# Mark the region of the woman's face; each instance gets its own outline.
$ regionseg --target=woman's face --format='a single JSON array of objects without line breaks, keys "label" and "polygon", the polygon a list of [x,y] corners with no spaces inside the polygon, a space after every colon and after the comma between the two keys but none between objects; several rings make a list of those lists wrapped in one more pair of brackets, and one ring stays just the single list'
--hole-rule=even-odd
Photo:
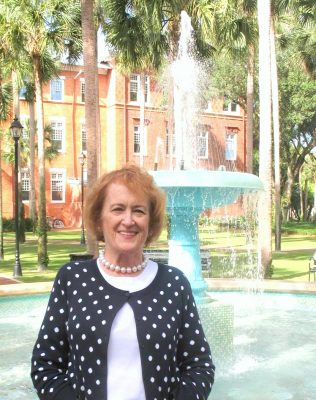
[{"label": "woman's face", "polygon": [[131,192],[124,184],[118,183],[112,183],[108,186],[103,206],[101,217],[101,228],[103,232],[106,248],[106,258],[110,261],[118,264],[119,259],[124,262],[139,263],[141,259],[141,255],[148,235],[150,215],[149,214],[149,200],[144,196],[137,195]]}]

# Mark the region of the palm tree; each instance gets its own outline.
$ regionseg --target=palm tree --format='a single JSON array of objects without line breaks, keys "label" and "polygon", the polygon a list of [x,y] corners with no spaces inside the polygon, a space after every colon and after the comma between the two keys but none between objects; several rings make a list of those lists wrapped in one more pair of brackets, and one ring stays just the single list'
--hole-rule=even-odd
[{"label": "palm tree", "polygon": [[4,259],[3,233],[3,205],[2,182],[2,136],[3,138],[2,122],[7,120],[9,116],[11,103],[12,99],[12,89],[11,82],[5,83],[1,83],[1,75],[0,77],[0,260]]},{"label": "palm tree", "polygon": [[247,124],[246,135],[247,133],[246,144],[246,171],[252,173],[253,171],[253,125],[254,103],[254,81],[255,65],[257,42],[258,35],[255,17],[256,9],[256,0],[232,0],[222,2],[216,15],[216,23],[214,29],[214,35],[215,45],[220,53],[224,52],[234,59],[246,58],[247,74],[247,85],[246,104]]},{"label": "palm tree", "polygon": [[27,81],[25,83],[25,98],[28,103],[29,107],[29,149],[30,175],[30,185],[29,208],[29,215],[32,222],[34,232],[37,222],[36,200],[35,183],[35,139],[36,131],[35,108],[35,93],[34,86],[33,82]]},{"label": "palm tree", "polygon": [[271,175],[272,169],[272,156],[271,152],[272,148],[271,127],[271,59],[270,38],[271,4],[270,0],[258,0],[257,6],[258,12],[259,44],[259,89],[260,111],[260,131],[259,154],[259,174],[264,186],[264,190],[261,196],[258,211],[259,224],[258,227],[258,238],[261,261],[265,276],[269,273],[272,259],[271,236],[272,232],[271,219],[272,200],[271,195],[272,179]]},{"label": "palm tree", "polygon": [[80,44],[79,36],[80,32],[78,21],[80,8],[77,1],[66,0],[62,2],[58,0],[52,0],[48,2],[43,2],[39,0],[32,1],[18,2],[14,0],[8,0],[5,5],[11,13],[7,14],[10,19],[10,24],[14,30],[18,32],[25,56],[29,59],[32,65],[33,77],[35,88],[37,123],[38,145],[39,185],[38,251],[38,269],[42,270],[46,269],[48,264],[47,243],[45,181],[45,150],[43,106],[42,93],[43,71],[43,60],[50,60],[51,71],[57,73],[58,59],[68,49],[68,58],[75,58],[79,55],[77,51]]},{"label": "palm tree", "polygon": [[[100,152],[97,150],[100,149],[99,105],[98,73],[97,64],[97,28],[95,18],[94,0],[82,0],[81,4],[82,26],[83,52],[85,79],[85,126],[87,134],[87,164],[88,182],[90,187],[99,175],[100,167]],[[87,232],[87,249],[88,253],[98,255],[98,247],[97,243],[91,235]]]}]

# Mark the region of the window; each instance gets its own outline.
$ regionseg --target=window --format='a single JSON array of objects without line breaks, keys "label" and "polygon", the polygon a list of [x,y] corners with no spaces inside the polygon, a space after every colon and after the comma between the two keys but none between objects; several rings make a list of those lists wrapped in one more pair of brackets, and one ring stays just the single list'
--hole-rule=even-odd
[{"label": "window", "polygon": [[21,138],[26,141],[30,140],[29,139],[30,132],[30,128],[29,117],[26,115],[20,115],[20,121],[23,127],[22,134]]},{"label": "window", "polygon": [[80,83],[80,87],[81,101],[83,104],[85,101],[85,81],[81,81]]},{"label": "window", "polygon": [[54,202],[64,202],[65,200],[65,171],[63,170],[51,170],[51,201]]},{"label": "window", "polygon": [[234,132],[228,131],[226,132],[225,141],[225,156],[226,160],[231,161],[235,161],[237,158],[237,134]]},{"label": "window", "polygon": [[30,186],[30,182],[29,171],[27,170],[21,170],[21,193],[22,201],[27,201],[29,200]]},{"label": "window", "polygon": [[62,101],[63,99],[63,80],[59,78],[51,80],[51,100],[56,101]]},{"label": "window", "polygon": [[[140,100],[141,80],[140,82],[141,76],[136,74],[131,74],[130,77],[130,101],[133,102],[139,102]],[[149,76],[145,76],[145,100],[146,104],[148,102],[149,94]]]},{"label": "window", "polygon": [[140,135],[140,131],[139,126],[134,126],[134,153],[140,153],[140,140],[141,142]]},{"label": "window", "polygon": [[[135,125],[134,128],[134,153],[136,154],[140,154],[141,152],[141,146],[142,148],[141,140],[140,127],[137,125]],[[144,136],[143,140],[144,148],[142,152],[143,155],[147,153],[147,131],[145,127],[144,128]]]},{"label": "window", "polygon": [[231,102],[225,101],[223,105],[223,111],[229,113],[239,113],[239,107],[237,103],[235,102]]},{"label": "window", "polygon": [[86,133],[85,122],[81,122],[81,151],[86,152],[87,148],[87,138]]},{"label": "window", "polygon": [[176,146],[175,139],[175,135],[170,133],[168,128],[166,128],[166,154],[169,155],[170,153],[170,147],[172,143],[172,155],[175,155]]},{"label": "window", "polygon": [[22,87],[19,91],[19,98],[21,99],[25,99],[26,97],[26,87]]},{"label": "window", "polygon": [[65,138],[64,129],[64,119],[52,119],[50,123],[52,132],[51,131],[51,136],[52,146],[60,152],[64,151],[64,136]]},{"label": "window", "polygon": [[200,131],[197,138],[197,142],[198,150],[197,148],[198,153],[198,157],[202,159],[207,159],[208,157],[208,132],[206,131]]}]

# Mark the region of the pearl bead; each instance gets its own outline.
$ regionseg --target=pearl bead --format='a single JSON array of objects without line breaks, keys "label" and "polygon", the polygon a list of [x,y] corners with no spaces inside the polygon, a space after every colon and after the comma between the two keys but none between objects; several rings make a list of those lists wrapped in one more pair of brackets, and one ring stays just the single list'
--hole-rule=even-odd
[{"label": "pearl bead", "polygon": [[146,267],[147,263],[147,259],[143,259],[145,260],[140,264],[130,267],[121,267],[117,265],[111,263],[107,260],[105,259],[104,254],[103,252],[100,252],[99,258],[101,263],[108,269],[122,274],[135,272],[143,270]]}]

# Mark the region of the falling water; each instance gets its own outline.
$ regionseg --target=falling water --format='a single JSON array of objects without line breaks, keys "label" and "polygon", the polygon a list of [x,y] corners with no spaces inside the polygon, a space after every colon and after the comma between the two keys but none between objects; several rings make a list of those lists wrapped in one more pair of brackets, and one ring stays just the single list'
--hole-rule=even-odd
[{"label": "falling water", "polygon": [[197,60],[195,59],[193,31],[190,18],[185,11],[181,11],[181,34],[180,38],[177,58],[171,67],[174,86],[174,120],[176,148],[176,165],[177,169],[191,169],[196,167],[197,153],[196,135],[198,124],[197,114],[198,96],[199,98],[198,87],[199,69]]}]

